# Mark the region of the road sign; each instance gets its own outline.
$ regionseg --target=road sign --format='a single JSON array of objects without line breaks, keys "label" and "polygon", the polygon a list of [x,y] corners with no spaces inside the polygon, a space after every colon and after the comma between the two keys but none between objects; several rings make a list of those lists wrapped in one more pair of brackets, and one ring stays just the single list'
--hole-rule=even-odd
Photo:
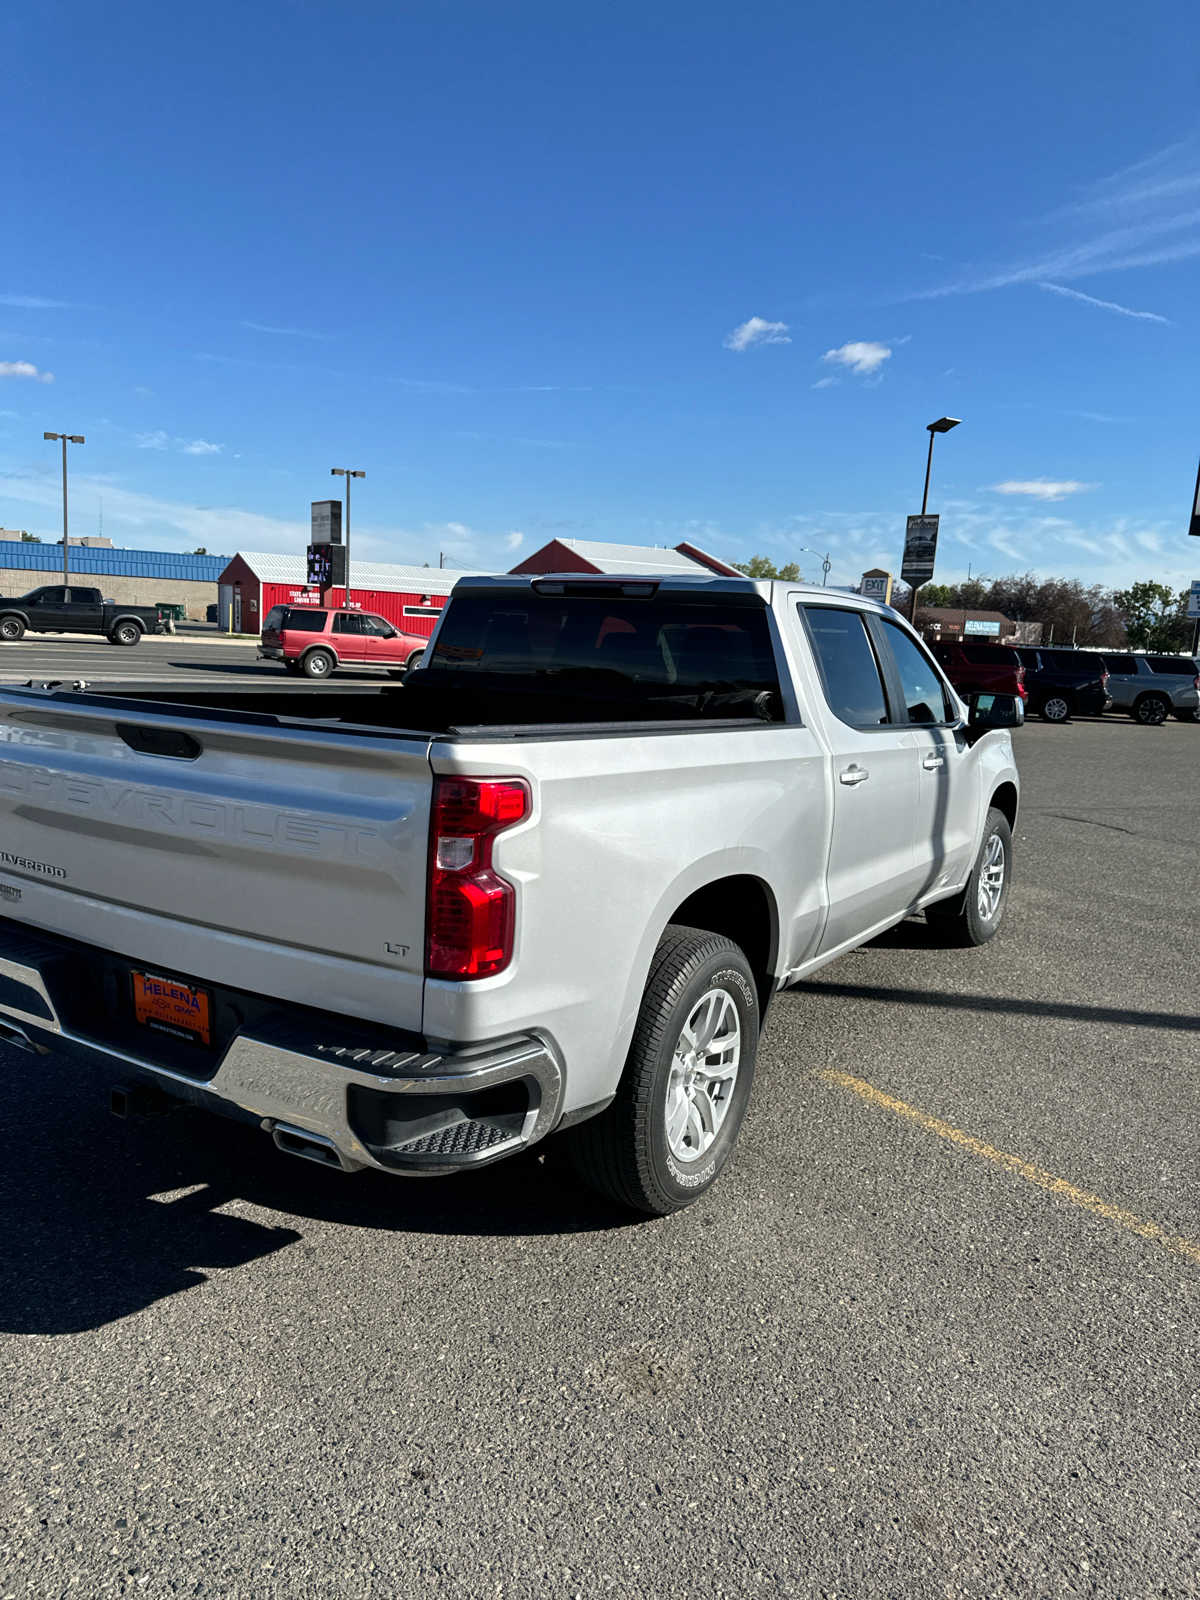
[{"label": "road sign", "polygon": [[342,503],[339,499],[311,502],[311,545],[338,544],[342,544]]},{"label": "road sign", "polygon": [[902,581],[915,587],[930,581],[933,575],[939,524],[939,515],[912,515],[907,518],[906,539],[901,574]]},{"label": "road sign", "polygon": [[1191,619],[1200,619],[1200,580],[1193,580],[1190,586],[1187,615]]},{"label": "road sign", "polygon": [[872,569],[861,576],[860,593],[864,596],[890,606],[893,582],[891,574],[879,569]]},{"label": "road sign", "polygon": [[999,636],[1001,624],[999,620],[968,619],[964,623],[964,634],[971,635],[984,635]]}]

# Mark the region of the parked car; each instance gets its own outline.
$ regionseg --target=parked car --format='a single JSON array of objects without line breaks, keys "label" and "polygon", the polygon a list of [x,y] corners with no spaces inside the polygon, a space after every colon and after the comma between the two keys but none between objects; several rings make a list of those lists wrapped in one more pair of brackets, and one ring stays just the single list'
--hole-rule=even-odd
[{"label": "parked car", "polygon": [[1109,708],[1111,702],[1107,687],[1108,675],[1103,658],[1091,652],[1017,646],[1015,651],[1025,669],[1028,709],[1050,722],[1064,722],[1074,715],[1100,715]]},{"label": "parked car", "polygon": [[964,641],[936,642],[930,647],[956,690],[962,695],[984,691],[1011,694],[1026,698],[1027,692],[1025,669],[1015,649],[1009,646]]},{"label": "parked car", "polygon": [[41,587],[18,599],[0,599],[0,640],[11,643],[19,641],[27,631],[100,635],[117,645],[136,646],[145,633],[163,633],[165,628],[161,611],[155,606],[119,605],[103,598],[101,589],[59,585]]},{"label": "parked car", "polygon": [[428,641],[425,637],[402,633],[383,617],[352,609],[276,606],[266,615],[260,638],[259,658],[281,661],[285,668],[316,679],[326,678],[340,666],[387,668],[398,676],[420,664]]},{"label": "parked car", "polygon": [[1200,721],[1200,665],[1192,657],[1104,652],[1103,658],[1109,674],[1109,691],[1114,709],[1127,711],[1133,718],[1144,725],[1159,725],[1171,714],[1184,721]]},{"label": "parked car", "polygon": [[[254,686],[247,712],[228,685],[93,692],[0,689],[0,788],[6,796],[0,1031],[6,1044],[76,1056],[114,1073],[120,1110],[139,1085],[266,1129],[281,1150],[335,1168],[419,1175],[471,1168],[526,1148],[555,1131],[584,1181],[639,1212],[664,1215],[697,1199],[725,1167],[747,1108],[763,1019],[774,993],[920,910],[947,942],[983,946],[1001,927],[1011,877],[1019,785],[1009,731],[1024,715],[1019,697],[988,692],[964,706],[908,624],[877,602],[800,584],[675,575],[655,577],[460,578],[440,618],[425,665],[399,696],[365,683],[304,694]],[[40,1054],[39,1082],[56,1068]]]}]

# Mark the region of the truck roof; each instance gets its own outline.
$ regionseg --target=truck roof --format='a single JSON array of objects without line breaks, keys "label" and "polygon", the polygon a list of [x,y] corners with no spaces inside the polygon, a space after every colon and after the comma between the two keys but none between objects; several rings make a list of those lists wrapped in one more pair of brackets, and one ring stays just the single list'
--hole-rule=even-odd
[{"label": "truck roof", "polygon": [[463,576],[455,586],[456,592],[483,590],[516,590],[568,583],[576,593],[590,588],[611,589],[615,586],[633,585],[642,591],[648,587],[668,593],[757,593],[769,602],[777,586],[811,599],[837,600],[839,604],[848,602],[867,610],[895,614],[893,609],[879,602],[842,589],[833,590],[814,584],[769,579],[761,580],[712,574],[593,574],[562,572],[563,573],[479,575]]}]

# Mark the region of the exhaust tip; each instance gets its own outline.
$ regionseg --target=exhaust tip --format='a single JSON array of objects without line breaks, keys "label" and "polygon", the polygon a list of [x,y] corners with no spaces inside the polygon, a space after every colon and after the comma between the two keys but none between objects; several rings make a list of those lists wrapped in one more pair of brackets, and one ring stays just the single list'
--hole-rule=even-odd
[{"label": "exhaust tip", "polygon": [[345,1172],[354,1172],[361,1169],[361,1163],[353,1162],[343,1155],[334,1141],[325,1136],[287,1124],[275,1123],[270,1127],[275,1146],[285,1153]]}]

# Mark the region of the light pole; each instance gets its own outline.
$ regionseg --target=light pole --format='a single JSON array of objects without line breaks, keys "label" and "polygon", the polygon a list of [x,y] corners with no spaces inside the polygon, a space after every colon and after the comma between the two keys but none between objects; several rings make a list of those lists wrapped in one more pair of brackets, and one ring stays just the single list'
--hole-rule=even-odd
[{"label": "light pole", "polygon": [[67,470],[67,442],[81,444],[85,443],[85,437],[81,435],[68,435],[64,433],[44,432],[44,441],[62,441],[62,490],[63,512],[63,574],[64,586],[69,584],[68,505]]},{"label": "light pole", "polygon": [[350,560],[350,526],[351,478],[366,478],[363,470],[333,468],[331,474],[345,478],[345,519],[344,538],[346,553],[345,588],[345,605],[349,609],[351,589]]},{"label": "light pole", "polygon": [[[960,424],[961,419],[944,416],[928,425],[929,441],[921,511],[922,517],[926,516],[931,472],[933,448],[935,435],[947,433]],[[913,583],[910,600],[910,621],[915,623],[916,597],[919,584]]]},{"label": "light pole", "polygon": [[800,546],[799,549],[818,556],[822,562],[822,586],[826,586],[829,572],[832,564],[830,554],[826,552],[822,557],[821,553],[814,550],[810,547]]}]

